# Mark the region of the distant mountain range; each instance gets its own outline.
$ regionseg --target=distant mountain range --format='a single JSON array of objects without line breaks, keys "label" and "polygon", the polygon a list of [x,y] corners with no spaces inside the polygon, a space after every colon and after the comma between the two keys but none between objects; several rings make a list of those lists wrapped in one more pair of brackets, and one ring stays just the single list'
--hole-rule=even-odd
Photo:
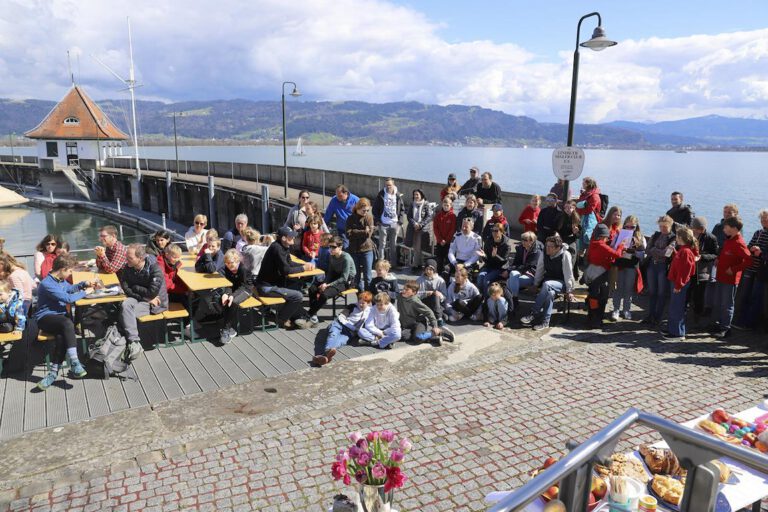
[{"label": "distant mountain range", "polygon": [[[290,140],[302,136],[306,144],[354,144],[511,146],[548,147],[565,145],[567,124],[541,123],[529,117],[509,115],[499,111],[473,106],[440,106],[409,102],[375,104],[355,101],[335,102],[310,102],[290,101],[286,104],[287,130]],[[137,101],[137,109],[140,137],[144,143],[168,143],[173,137],[172,112],[183,112],[177,119],[177,133],[181,139],[222,143],[273,143],[281,141],[281,103],[276,101],[212,100],[168,104],[150,101]],[[747,119],[707,116],[682,120],[653,123],[619,121],[603,124],[577,124],[574,144],[581,146],[623,148],[768,148],[768,120]],[[54,106],[55,102],[39,100],[16,100],[0,99],[0,133],[3,138],[12,131],[19,135],[36,126]],[[98,103],[115,123],[128,134],[130,107],[128,100],[106,100]]]}]

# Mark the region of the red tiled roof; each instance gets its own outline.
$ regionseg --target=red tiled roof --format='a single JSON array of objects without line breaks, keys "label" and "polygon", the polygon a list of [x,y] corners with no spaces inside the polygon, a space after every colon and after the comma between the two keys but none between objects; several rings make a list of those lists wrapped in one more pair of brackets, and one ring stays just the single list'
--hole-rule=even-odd
[{"label": "red tiled roof", "polygon": [[[97,105],[85,93],[79,86],[74,86],[37,127],[25,133],[26,137],[36,139],[76,139],[125,140],[129,137],[115,126]],[[78,119],[77,123],[64,123],[65,119],[70,117]]]}]

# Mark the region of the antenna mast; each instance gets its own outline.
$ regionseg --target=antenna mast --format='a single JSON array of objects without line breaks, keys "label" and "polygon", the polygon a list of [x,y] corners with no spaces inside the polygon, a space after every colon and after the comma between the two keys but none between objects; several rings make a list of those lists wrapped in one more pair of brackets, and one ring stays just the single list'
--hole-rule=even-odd
[{"label": "antenna mast", "polygon": [[141,193],[141,177],[142,179],[140,164],[138,146],[137,124],[135,100],[135,95],[134,90],[136,86],[134,68],[130,22],[130,18],[127,16],[128,26],[129,50],[130,64],[129,77],[126,83],[129,90],[131,99],[134,145],[136,172],[137,179],[139,183],[139,193]]}]

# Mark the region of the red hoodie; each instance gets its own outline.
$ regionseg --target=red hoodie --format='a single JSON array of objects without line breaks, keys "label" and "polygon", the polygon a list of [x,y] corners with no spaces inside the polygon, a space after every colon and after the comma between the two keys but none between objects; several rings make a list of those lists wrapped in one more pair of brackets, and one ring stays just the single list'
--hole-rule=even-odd
[{"label": "red hoodie", "polygon": [[592,190],[583,192],[577,202],[585,201],[586,203],[583,208],[576,208],[577,213],[582,216],[586,215],[593,212],[595,213],[598,223],[602,221],[602,217],[600,214],[601,206],[600,191],[599,187]]},{"label": "red hoodie", "polygon": [[698,251],[693,250],[689,245],[678,246],[672,260],[668,274],[668,278],[672,283],[674,290],[679,291],[687,284],[695,273],[696,267],[696,258]]},{"label": "red hoodie", "polygon": [[[726,238],[719,254],[717,262],[717,274],[716,278],[719,283],[738,285],[743,271],[748,267],[751,262],[751,254],[741,234],[741,232],[730,238]],[[728,274],[729,269],[731,273]]]},{"label": "red hoodie", "polygon": [[[535,233],[537,229],[537,221],[540,211],[540,207],[534,207],[529,204],[524,209],[519,216],[518,221],[520,223],[523,232],[531,231]],[[533,222],[524,222],[527,220],[531,221]]]},{"label": "red hoodie", "polygon": [[310,229],[304,232],[302,240],[302,250],[304,254],[308,257],[312,258],[317,256],[319,252],[321,237],[323,233],[321,229],[316,233],[312,233]]},{"label": "red hoodie", "polygon": [[449,245],[452,241],[456,232],[456,215],[452,209],[447,212],[441,208],[439,212],[434,215],[433,222],[433,228],[436,244],[443,242]]},{"label": "red hoodie", "polygon": [[189,291],[187,287],[183,282],[178,275],[178,271],[181,266],[180,261],[174,266],[169,263],[162,253],[157,258],[158,265],[162,271],[164,276],[168,294],[185,294]]},{"label": "red hoodie", "polygon": [[605,239],[591,240],[588,251],[588,263],[600,266],[609,271],[612,263],[624,253],[625,249],[624,244],[618,249],[614,249],[608,245]]}]

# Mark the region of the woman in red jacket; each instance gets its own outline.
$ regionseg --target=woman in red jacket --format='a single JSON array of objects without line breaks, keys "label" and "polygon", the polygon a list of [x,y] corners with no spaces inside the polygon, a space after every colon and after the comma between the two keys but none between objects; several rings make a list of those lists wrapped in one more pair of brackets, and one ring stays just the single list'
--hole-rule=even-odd
[{"label": "woman in red jacket", "polygon": [[610,269],[615,260],[624,254],[626,239],[614,250],[608,243],[610,232],[607,226],[599,223],[594,229],[593,238],[589,245],[588,256],[589,266],[584,275],[585,279],[592,279],[588,283],[588,295],[587,299],[588,315],[588,328],[598,328],[602,326],[604,313],[609,294],[608,282]]},{"label": "woman in red jacket", "polygon": [[453,209],[453,202],[450,196],[442,198],[440,211],[433,217],[433,230],[435,238],[435,253],[438,273],[443,272],[448,261],[448,252],[456,232],[456,215]]},{"label": "woman in red jacket", "polygon": [[667,339],[684,339],[686,331],[685,320],[686,302],[687,292],[696,269],[696,263],[699,258],[697,239],[688,227],[678,227],[676,233],[676,247],[672,251],[674,255],[669,269],[668,276],[672,289],[669,307],[668,330],[663,336]]},{"label": "woman in red jacket", "polygon": [[602,216],[600,215],[601,207],[600,191],[595,180],[590,177],[585,177],[582,182],[582,191],[580,196],[576,203],[577,207],[576,211],[581,217],[581,237],[579,245],[579,251],[580,253],[589,246],[592,239],[592,233],[598,223],[602,222]]}]

